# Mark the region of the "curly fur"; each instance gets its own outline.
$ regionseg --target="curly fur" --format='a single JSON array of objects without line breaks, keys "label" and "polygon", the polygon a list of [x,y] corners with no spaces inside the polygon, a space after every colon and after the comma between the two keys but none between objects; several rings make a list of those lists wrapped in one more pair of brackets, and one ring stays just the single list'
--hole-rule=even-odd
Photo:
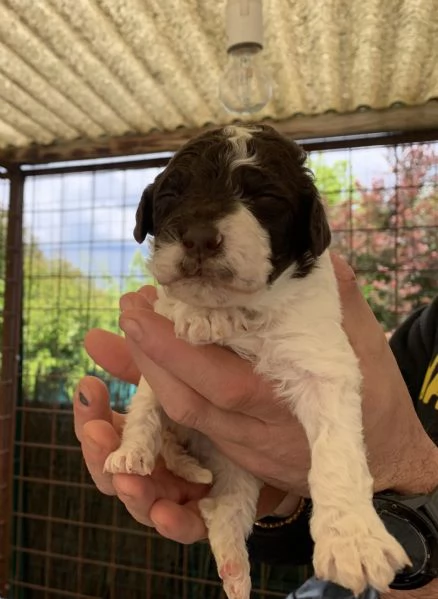
[{"label": "curly fur", "polygon": [[[276,384],[276,392],[300,421],[306,433],[311,452],[309,487],[313,505],[311,532],[315,542],[314,563],[316,576],[337,582],[359,594],[368,584],[384,592],[397,570],[409,563],[403,548],[389,535],[372,506],[373,481],[368,468],[362,430],[361,397],[361,377],[358,362],[341,325],[342,317],[337,285],[328,252],[330,234],[325,213],[310,173],[305,167],[303,150],[268,127],[228,128],[212,131],[188,143],[171,161],[168,167],[144,193],[137,214],[136,239],[142,242],[148,233],[155,235],[150,268],[161,285],[155,310],[174,321],[176,335],[192,343],[220,343],[252,361],[256,371]],[[147,475],[152,471],[159,450],[170,469],[191,481],[213,481],[210,495],[199,504],[208,529],[211,545],[228,599],[250,599],[250,571],[245,541],[252,529],[261,482],[225,458],[204,435],[175,424],[165,416],[144,378],[130,406],[120,448],[108,457],[106,469],[111,472],[129,471]],[[208,225],[211,236],[202,237]],[[190,275],[184,264],[190,258]]]}]

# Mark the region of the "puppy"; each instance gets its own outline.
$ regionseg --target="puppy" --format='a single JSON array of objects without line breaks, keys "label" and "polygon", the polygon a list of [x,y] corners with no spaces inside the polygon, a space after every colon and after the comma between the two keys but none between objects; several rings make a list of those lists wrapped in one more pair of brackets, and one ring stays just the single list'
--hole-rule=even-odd
[{"label": "puppy", "polygon": [[[340,299],[329,255],[330,231],[322,203],[309,170],[304,166],[305,154],[297,145],[266,126],[227,126],[204,134],[185,145],[143,194],[136,215],[135,239],[142,243],[148,234],[154,236],[150,269],[160,285],[155,311],[173,320],[176,335],[194,344],[220,343],[252,361],[257,372],[274,382],[278,394],[300,421],[306,433],[311,451],[309,487],[313,505],[311,532],[315,543],[314,566],[317,577],[334,581],[358,594],[368,585],[384,592],[398,570],[410,563],[403,549],[385,528],[372,506],[373,481],[368,468],[362,430],[361,399],[361,377],[357,360],[342,329]],[[143,378],[129,408],[120,448],[108,457],[105,467],[109,473],[130,472],[149,475],[160,451],[169,469],[188,480],[213,484],[209,496],[200,501],[200,509],[208,530],[209,540],[228,599],[249,599],[251,583],[246,541],[254,523],[261,482],[228,460],[204,436],[169,421]]]}]

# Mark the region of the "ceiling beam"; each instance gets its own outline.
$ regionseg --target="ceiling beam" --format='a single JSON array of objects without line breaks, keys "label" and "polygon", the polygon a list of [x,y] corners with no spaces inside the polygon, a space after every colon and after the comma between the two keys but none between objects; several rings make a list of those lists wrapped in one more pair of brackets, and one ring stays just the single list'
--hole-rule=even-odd
[{"label": "ceiling beam", "polygon": [[[380,133],[438,130],[438,101],[433,100],[424,105],[412,107],[401,106],[388,109],[376,110],[365,109],[350,113],[340,114],[332,112],[316,116],[298,116],[278,122],[268,120],[263,121],[274,126],[281,132],[299,140]],[[203,131],[214,127],[210,126],[200,129],[179,129],[171,132],[155,131],[141,135],[127,135],[120,137],[92,139],[80,139],[73,141],[48,145],[33,145],[23,148],[6,147],[0,150],[0,164],[7,166],[21,164],[34,164],[63,161],[115,157],[177,150],[189,139]]]}]

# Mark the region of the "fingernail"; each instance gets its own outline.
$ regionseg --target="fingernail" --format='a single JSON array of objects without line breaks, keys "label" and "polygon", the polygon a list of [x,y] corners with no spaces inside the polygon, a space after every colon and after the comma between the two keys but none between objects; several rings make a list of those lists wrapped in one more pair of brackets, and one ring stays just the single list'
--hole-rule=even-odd
[{"label": "fingernail", "polygon": [[89,402],[87,398],[85,396],[81,391],[79,391],[78,396],[80,403],[85,406],[89,406]]},{"label": "fingernail", "polygon": [[135,341],[140,341],[142,337],[142,331],[140,327],[137,322],[131,319],[124,319],[126,318],[120,320],[120,325],[123,331],[131,338]]}]

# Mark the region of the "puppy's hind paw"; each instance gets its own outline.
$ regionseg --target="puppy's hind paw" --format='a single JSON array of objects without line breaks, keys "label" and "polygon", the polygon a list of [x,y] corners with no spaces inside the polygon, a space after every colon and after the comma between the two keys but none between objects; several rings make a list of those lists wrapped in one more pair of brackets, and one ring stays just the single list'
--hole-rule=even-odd
[{"label": "puppy's hind paw", "polygon": [[211,471],[201,466],[194,461],[191,463],[181,463],[182,459],[179,463],[175,464],[174,463],[170,464],[166,462],[168,469],[178,476],[189,482],[203,484],[211,484],[213,480],[213,476]]},{"label": "puppy's hind paw", "polygon": [[233,562],[231,559],[223,563],[219,570],[219,574],[223,581],[223,587],[228,599],[250,599],[251,581],[248,569],[245,563]]},{"label": "puppy's hind paw", "polygon": [[104,465],[104,472],[115,474],[120,473],[129,473],[143,475],[150,475],[155,465],[155,459],[153,456],[149,455],[141,448],[125,449],[123,446],[110,454],[107,458]]}]

